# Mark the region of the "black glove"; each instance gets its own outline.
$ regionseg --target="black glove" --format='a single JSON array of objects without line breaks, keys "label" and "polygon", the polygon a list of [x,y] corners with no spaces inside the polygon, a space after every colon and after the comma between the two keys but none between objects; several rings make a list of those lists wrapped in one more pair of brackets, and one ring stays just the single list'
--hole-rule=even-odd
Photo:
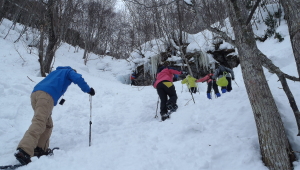
[{"label": "black glove", "polygon": [[90,92],[87,93],[90,94],[92,96],[96,95],[95,94],[95,90],[92,88],[90,88]]},{"label": "black glove", "polygon": [[232,80],[235,80],[235,78],[232,78]]}]

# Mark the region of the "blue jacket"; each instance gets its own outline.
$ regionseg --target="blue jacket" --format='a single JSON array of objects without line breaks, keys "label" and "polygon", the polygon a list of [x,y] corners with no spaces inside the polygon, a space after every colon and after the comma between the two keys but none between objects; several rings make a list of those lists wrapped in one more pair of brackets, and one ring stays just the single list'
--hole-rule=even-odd
[{"label": "blue jacket", "polygon": [[35,86],[32,92],[34,92],[40,90],[46,92],[51,95],[54,101],[54,106],[58,105],[57,104],[58,99],[65,93],[68,87],[72,82],[80,87],[82,91],[87,93],[91,91],[89,86],[84,80],[81,75],[81,74],[76,73],[72,68],[68,66],[64,67],[58,66],[55,71],[52,72],[47,76],[40,82]]}]

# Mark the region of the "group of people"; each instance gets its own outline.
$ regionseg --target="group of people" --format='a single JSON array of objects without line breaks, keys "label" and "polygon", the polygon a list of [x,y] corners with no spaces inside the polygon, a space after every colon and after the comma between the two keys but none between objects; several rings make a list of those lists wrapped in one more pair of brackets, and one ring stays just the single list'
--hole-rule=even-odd
[{"label": "group of people", "polygon": [[207,88],[207,97],[208,99],[212,99],[211,91],[213,87],[216,97],[220,97],[221,95],[219,92],[217,82],[216,84],[217,78],[222,78],[220,77],[224,76],[224,72],[226,72],[226,78],[228,82],[228,85],[226,86],[222,86],[221,89],[222,93],[230,92],[232,89],[232,85],[231,80],[233,80],[235,79],[233,70],[229,68],[222,65],[219,65],[218,67],[213,74],[211,73],[207,74],[206,76],[202,78],[197,80],[196,82],[207,82],[208,87]]},{"label": "group of people", "polygon": [[211,72],[204,77],[197,80],[197,79],[189,75],[184,71],[179,71],[174,69],[167,66],[163,66],[158,69],[157,76],[155,81],[153,85],[155,89],[156,88],[161,102],[160,107],[161,120],[163,121],[169,117],[168,110],[172,112],[176,111],[178,107],[176,103],[178,98],[176,92],[175,87],[173,84],[173,79],[174,75],[178,75],[182,74],[187,75],[185,79],[180,82],[183,84],[187,84],[188,88],[191,93],[197,93],[197,82],[207,82],[207,98],[212,99],[211,91],[213,87],[216,97],[220,97],[221,95],[218,89],[218,86],[216,82],[217,78],[223,77],[225,73],[228,84],[227,86],[222,86],[221,89],[222,93],[230,92],[232,89],[231,80],[235,79],[233,70],[220,64],[213,74]]},{"label": "group of people", "polygon": [[[34,115],[32,119],[31,124],[19,143],[17,147],[17,152],[14,154],[16,158],[21,164],[25,165],[31,162],[31,157],[35,156],[39,157],[43,155],[48,155],[51,150],[49,148],[49,140],[52,132],[53,124],[51,115],[54,106],[56,106],[60,97],[65,93],[68,87],[72,82],[80,87],[82,91],[92,96],[95,96],[95,90],[88,85],[79,73],[74,69],[68,66],[64,67],[58,67],[40,82],[35,86],[31,94],[31,104],[34,111]],[[234,80],[234,74],[232,70],[221,65],[215,70],[214,74],[209,74],[198,80],[187,74],[187,71],[179,71],[173,68],[167,66],[163,66],[158,69],[156,80],[153,85],[157,90],[157,92],[161,101],[160,108],[161,119],[163,121],[169,117],[168,111],[174,112],[178,109],[176,91],[173,82],[174,75],[188,75],[181,83],[187,83],[191,93],[195,93],[197,91],[196,82],[207,82],[208,86],[207,93],[207,97],[211,100],[211,93],[210,95],[211,88],[213,88],[217,97],[221,97],[216,84],[216,78],[222,76],[224,71],[229,72],[228,76],[226,77],[229,83],[226,87],[222,87],[221,92],[223,93],[232,91],[231,80]],[[62,100],[59,104],[63,104]]]}]

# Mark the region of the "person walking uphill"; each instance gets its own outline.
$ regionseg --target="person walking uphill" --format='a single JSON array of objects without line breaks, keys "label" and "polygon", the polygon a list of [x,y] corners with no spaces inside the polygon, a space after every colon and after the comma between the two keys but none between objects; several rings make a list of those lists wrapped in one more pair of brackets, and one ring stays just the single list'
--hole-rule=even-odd
[{"label": "person walking uphill", "polygon": [[[160,108],[160,112],[162,121],[163,121],[169,117],[168,112],[168,110],[174,112],[176,111],[178,107],[176,103],[177,101],[177,96],[176,92],[175,87],[172,82],[173,82],[173,78],[174,74],[182,74],[182,71],[180,71],[164,66],[163,66],[159,68],[156,80],[153,85],[156,89],[161,101]],[[169,101],[168,99],[169,96]]]},{"label": "person walking uphill", "polygon": [[131,82],[131,86],[135,85],[134,86],[136,85],[136,80],[135,82],[136,76],[137,76],[135,72],[133,72],[130,77]]},{"label": "person walking uphill", "polygon": [[217,81],[212,79],[213,74],[211,73],[208,74],[204,77],[200,79],[199,79],[195,82],[207,82],[208,87],[207,88],[207,97],[208,99],[212,99],[211,96],[211,89],[213,88],[215,93],[217,97],[220,97],[221,95],[219,92],[218,87],[216,83],[216,82]]},{"label": "person walking uphill", "polygon": [[197,91],[197,84],[195,82],[197,79],[189,75],[187,75],[187,77],[183,80],[180,82],[183,84],[187,84],[187,88],[188,87],[190,93],[196,93]]},{"label": "person walking uphill", "polygon": [[233,70],[222,65],[219,65],[217,69],[215,71],[212,77],[212,79],[220,78],[223,77],[224,72],[228,73],[226,74],[226,78],[228,82],[228,85],[223,87],[221,87],[222,94],[223,93],[230,92],[232,89],[232,85],[231,80],[232,80],[236,79],[234,78],[234,74]]},{"label": "person walking uphill", "polygon": [[66,91],[68,87],[72,82],[80,87],[82,91],[89,94],[93,96],[95,95],[94,89],[89,87],[89,86],[82,77],[81,74],[79,74],[69,66],[64,67],[58,67],[34,87],[31,96],[31,104],[34,111],[34,115],[32,119],[32,122],[27,131],[26,131],[17,148],[17,152],[14,154],[16,158],[21,164],[25,165],[31,162],[31,157],[38,156],[47,155],[49,150],[49,139],[52,132],[53,124],[51,116],[52,112],[54,106],[56,106],[59,99]]}]

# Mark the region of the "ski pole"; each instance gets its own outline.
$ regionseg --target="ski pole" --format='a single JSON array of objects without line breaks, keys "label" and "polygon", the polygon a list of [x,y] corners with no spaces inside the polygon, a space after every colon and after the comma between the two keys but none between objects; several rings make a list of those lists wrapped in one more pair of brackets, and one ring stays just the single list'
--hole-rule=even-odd
[{"label": "ski pole", "polygon": [[181,94],[183,91],[183,83],[182,85],[182,89]]},{"label": "ski pole", "polygon": [[189,101],[193,100],[191,98],[185,105],[185,106],[188,105]]},{"label": "ski pole", "polygon": [[89,129],[89,146],[91,146],[91,132],[92,118],[92,97],[91,94],[89,100],[90,98],[90,119],[89,126],[90,124]]},{"label": "ski pole", "polygon": [[156,115],[155,118],[159,117],[157,115],[158,106],[159,102],[159,95],[158,98],[156,111]]},{"label": "ski pole", "polygon": [[200,91],[198,85],[198,83],[196,83],[197,85],[197,90],[200,96]]},{"label": "ski pole", "polygon": [[194,103],[195,105],[195,100],[194,100],[192,92],[191,91],[191,95]]},{"label": "ski pole", "polygon": [[235,80],[234,81],[238,87],[239,87]]}]

